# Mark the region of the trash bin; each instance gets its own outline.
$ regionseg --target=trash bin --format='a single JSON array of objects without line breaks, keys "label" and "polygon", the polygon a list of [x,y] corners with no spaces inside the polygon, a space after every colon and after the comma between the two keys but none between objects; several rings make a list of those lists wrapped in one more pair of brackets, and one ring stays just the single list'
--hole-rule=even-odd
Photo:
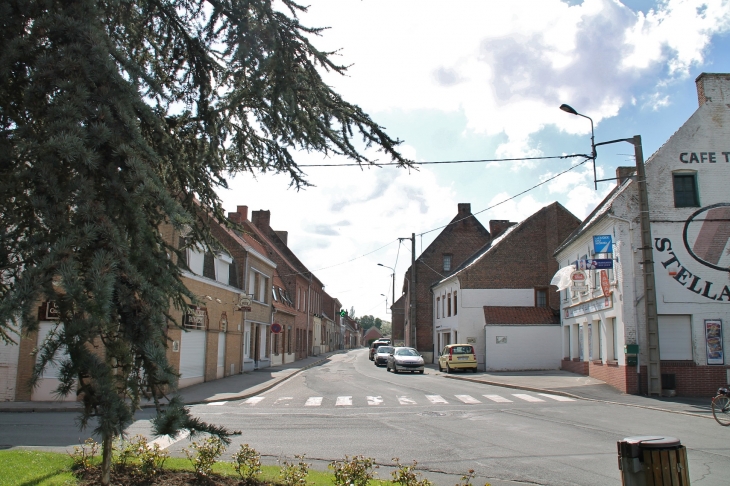
[{"label": "trash bin", "polygon": [[690,486],[686,448],[676,438],[659,436],[638,436],[623,439],[617,443],[619,468],[622,476],[622,485],[627,486]]}]

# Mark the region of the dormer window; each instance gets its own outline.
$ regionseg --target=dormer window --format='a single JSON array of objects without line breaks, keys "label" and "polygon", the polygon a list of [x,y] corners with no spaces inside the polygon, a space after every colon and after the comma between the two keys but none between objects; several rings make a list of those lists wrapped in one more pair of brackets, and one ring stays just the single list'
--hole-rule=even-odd
[{"label": "dormer window", "polygon": [[450,254],[444,254],[443,257],[443,271],[451,271],[452,259],[452,255]]}]

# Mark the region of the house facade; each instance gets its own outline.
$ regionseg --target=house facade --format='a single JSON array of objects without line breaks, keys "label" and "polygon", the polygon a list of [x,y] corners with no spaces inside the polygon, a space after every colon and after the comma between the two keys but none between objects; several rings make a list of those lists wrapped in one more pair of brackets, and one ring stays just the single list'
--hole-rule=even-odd
[{"label": "house facade", "polygon": [[[728,251],[730,208],[730,102],[730,74],[702,74],[696,79],[699,107],[671,138],[647,160],[645,166],[653,256],[658,322],[658,342],[662,388],[684,396],[708,396],[730,381],[730,368],[726,354],[730,341],[728,326],[730,319],[730,255]],[[614,275],[589,276],[592,281],[587,292],[564,292],[562,303],[564,367],[600,378],[628,393],[646,392],[647,338],[639,218],[636,181],[628,179],[615,189],[559,249],[556,255],[561,266],[566,266],[584,254],[590,254],[593,235],[613,236]],[[599,278],[607,278],[609,284],[598,290]]]},{"label": "house facade", "polygon": [[545,207],[518,224],[502,220],[489,221],[492,240],[468,258],[448,276],[432,285],[433,340],[438,350],[449,344],[466,343],[474,345],[480,370],[495,370],[559,369],[561,360],[560,322],[558,317],[559,301],[555,288],[550,286],[550,281],[558,267],[552,255],[557,247],[581,222],[558,202]]}]

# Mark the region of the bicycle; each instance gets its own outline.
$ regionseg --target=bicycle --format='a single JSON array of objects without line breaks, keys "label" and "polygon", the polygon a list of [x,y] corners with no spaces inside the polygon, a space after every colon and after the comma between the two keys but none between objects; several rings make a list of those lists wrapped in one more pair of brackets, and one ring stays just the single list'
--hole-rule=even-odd
[{"label": "bicycle", "polygon": [[719,388],[716,396],[712,400],[712,412],[713,416],[718,423],[723,426],[730,426],[730,388]]}]

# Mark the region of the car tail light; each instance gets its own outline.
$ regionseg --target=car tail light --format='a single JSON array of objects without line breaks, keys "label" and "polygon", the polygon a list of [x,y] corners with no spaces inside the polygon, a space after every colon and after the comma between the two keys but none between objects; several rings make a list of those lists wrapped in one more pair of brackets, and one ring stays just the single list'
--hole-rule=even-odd
[{"label": "car tail light", "polygon": [[453,348],[450,348],[449,351],[449,360],[450,362],[453,358]]}]

